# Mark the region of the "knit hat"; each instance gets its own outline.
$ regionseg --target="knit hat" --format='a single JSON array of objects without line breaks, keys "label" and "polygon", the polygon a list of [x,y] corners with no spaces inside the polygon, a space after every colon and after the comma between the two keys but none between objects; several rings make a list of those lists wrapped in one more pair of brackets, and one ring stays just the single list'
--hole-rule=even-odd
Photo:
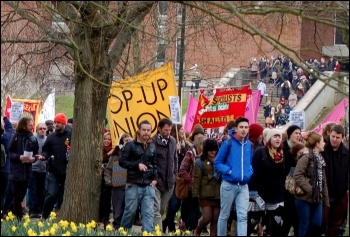
[{"label": "knit hat", "polygon": [[289,139],[291,135],[295,130],[299,129],[301,132],[301,128],[299,126],[295,125],[290,125],[292,126],[288,127],[287,132],[286,130],[287,134],[288,139]]},{"label": "knit hat", "polygon": [[254,145],[261,134],[262,134],[264,129],[260,124],[254,123],[252,124],[250,124],[249,129],[249,139]]},{"label": "knit hat", "polygon": [[270,129],[268,132],[266,136],[266,140],[267,142],[270,141],[271,138],[275,135],[279,135],[282,140],[282,133],[279,129],[273,128],[274,129]]},{"label": "knit hat", "polygon": [[204,135],[204,130],[201,124],[196,124],[194,127],[194,128],[189,138],[192,142],[193,141],[195,136],[196,135],[200,133]]},{"label": "knit hat", "polygon": [[67,118],[64,113],[59,113],[55,116],[54,121],[56,123],[61,123],[65,125],[67,124]]}]

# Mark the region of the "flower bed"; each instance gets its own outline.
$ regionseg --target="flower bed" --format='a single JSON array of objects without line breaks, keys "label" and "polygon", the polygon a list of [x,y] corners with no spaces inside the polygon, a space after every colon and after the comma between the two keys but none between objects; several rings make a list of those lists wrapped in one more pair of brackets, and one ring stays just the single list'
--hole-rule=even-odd
[{"label": "flower bed", "polygon": [[53,211],[47,220],[31,220],[28,215],[24,216],[22,221],[18,221],[11,211],[7,216],[3,219],[1,219],[1,236],[160,236],[164,235],[173,236],[190,236],[192,232],[188,231],[182,232],[179,230],[173,233],[165,234],[160,230],[159,226],[155,226],[155,231],[151,233],[145,231],[141,233],[131,232],[133,231],[127,231],[122,227],[115,231],[111,225],[107,225],[105,230],[100,230],[97,223],[93,220],[86,224],[70,222],[63,220],[56,222],[56,215]]}]

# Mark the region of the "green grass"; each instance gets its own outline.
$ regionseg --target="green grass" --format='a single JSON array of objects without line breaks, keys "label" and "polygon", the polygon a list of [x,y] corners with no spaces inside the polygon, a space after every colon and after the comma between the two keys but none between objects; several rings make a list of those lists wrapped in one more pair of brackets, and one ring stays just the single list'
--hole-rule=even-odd
[{"label": "green grass", "polygon": [[[55,104],[55,114],[59,113],[63,113],[69,118],[73,117],[74,101],[74,96],[72,95],[57,95],[56,93]],[[184,115],[187,111],[188,102],[188,98],[187,97],[183,97],[185,98],[182,98],[182,115]]]},{"label": "green grass", "polygon": [[73,117],[74,101],[74,96],[70,95],[57,95],[56,93],[55,104],[55,114],[60,113],[64,113],[68,119]]}]

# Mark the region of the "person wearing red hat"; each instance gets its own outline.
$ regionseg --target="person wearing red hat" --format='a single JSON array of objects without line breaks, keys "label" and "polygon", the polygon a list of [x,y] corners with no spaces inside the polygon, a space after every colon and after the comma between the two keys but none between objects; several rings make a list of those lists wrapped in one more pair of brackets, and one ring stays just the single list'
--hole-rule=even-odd
[{"label": "person wearing red hat", "polygon": [[254,124],[250,124],[249,129],[249,139],[253,144],[253,149],[255,150],[258,148],[263,146],[262,141],[263,137],[263,133],[264,127],[259,124],[255,123]]},{"label": "person wearing red hat", "polygon": [[55,131],[48,136],[42,148],[42,152],[38,159],[47,160],[47,169],[48,171],[46,177],[47,188],[45,198],[42,214],[42,219],[47,219],[52,211],[57,200],[63,197],[64,189],[60,188],[65,186],[66,170],[70,154],[71,138],[71,130],[67,126],[67,116],[63,113],[58,113],[54,119],[55,127]]}]

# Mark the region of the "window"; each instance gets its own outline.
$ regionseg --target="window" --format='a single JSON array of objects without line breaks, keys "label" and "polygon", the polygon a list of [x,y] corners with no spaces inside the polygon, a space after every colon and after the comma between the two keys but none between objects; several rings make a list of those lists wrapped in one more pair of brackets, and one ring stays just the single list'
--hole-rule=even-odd
[{"label": "window", "polygon": [[165,1],[159,1],[159,14],[162,15],[167,15],[167,9],[168,3]]},{"label": "window", "polygon": [[[334,44],[337,45],[345,45],[344,39],[343,37],[343,33],[342,29],[336,28],[335,29],[334,40]],[[338,24],[344,25],[348,24],[349,18],[350,17],[346,17],[345,13],[341,14],[342,13],[337,14],[336,12],[335,17],[335,23]]]}]

